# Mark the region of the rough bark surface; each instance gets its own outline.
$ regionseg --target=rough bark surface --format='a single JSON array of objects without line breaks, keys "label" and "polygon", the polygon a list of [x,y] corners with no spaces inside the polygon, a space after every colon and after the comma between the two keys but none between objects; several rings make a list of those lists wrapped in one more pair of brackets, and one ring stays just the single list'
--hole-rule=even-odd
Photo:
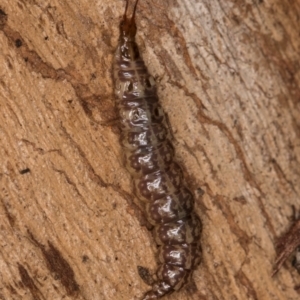
[{"label": "rough bark surface", "polygon": [[[90,300],[137,299],[149,288],[138,275],[137,266],[144,266],[155,271],[155,246],[139,212],[133,203],[135,197],[129,175],[122,165],[119,131],[116,124],[111,67],[118,36],[118,24],[124,9],[125,1],[97,0],[60,1],[56,0],[0,0],[0,281],[0,299],[52,299],[85,299]],[[146,64],[158,81],[160,99],[172,127],[177,158],[184,168],[186,179],[196,197],[196,209],[203,222],[203,261],[194,275],[195,287],[167,297],[171,300],[188,299],[300,299],[294,287],[300,283],[300,275],[287,263],[273,279],[271,275],[276,253],[276,239],[289,228],[292,204],[299,208],[300,180],[300,1],[278,0],[225,1],[211,0],[178,1],[140,0],[137,14],[138,38]]]}]

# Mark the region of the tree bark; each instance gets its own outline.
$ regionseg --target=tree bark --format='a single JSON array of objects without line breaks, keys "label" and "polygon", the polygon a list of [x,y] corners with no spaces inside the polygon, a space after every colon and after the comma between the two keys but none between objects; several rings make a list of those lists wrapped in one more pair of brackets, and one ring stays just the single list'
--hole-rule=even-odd
[{"label": "tree bark", "polygon": [[[138,275],[137,266],[144,266],[154,273],[156,247],[134,202],[135,198],[131,178],[123,166],[115,106],[111,69],[114,51],[118,40],[118,25],[125,6],[125,1],[94,0],[66,1],[30,1],[0,0],[0,152],[0,299],[102,299],[138,299],[149,288]],[[300,281],[299,275],[288,263],[272,278],[272,268],[276,255],[276,239],[289,227],[293,204],[299,209],[300,177],[300,37],[300,1],[277,0],[229,1],[205,0],[201,1],[145,0],[139,2],[137,13],[138,39],[145,62],[150,72],[158,81],[159,96],[172,128],[177,159],[183,167],[186,180],[195,195],[196,210],[203,222],[203,261],[194,273],[195,289],[185,289],[165,299],[298,299],[299,295],[294,288]]]}]

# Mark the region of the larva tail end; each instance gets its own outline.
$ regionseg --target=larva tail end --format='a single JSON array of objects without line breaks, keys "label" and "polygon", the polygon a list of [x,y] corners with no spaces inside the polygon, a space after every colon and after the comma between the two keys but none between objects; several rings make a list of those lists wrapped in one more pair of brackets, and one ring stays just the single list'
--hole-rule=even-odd
[{"label": "larva tail end", "polygon": [[157,295],[155,295],[152,291],[150,292],[149,292],[143,296],[142,300],[149,300],[158,299]]},{"label": "larva tail end", "polygon": [[142,299],[143,300],[151,300],[158,299],[168,294],[170,294],[175,291],[173,289],[168,283],[167,283],[163,281],[159,282],[157,282],[157,283],[153,285],[152,290],[149,291],[145,293]]}]

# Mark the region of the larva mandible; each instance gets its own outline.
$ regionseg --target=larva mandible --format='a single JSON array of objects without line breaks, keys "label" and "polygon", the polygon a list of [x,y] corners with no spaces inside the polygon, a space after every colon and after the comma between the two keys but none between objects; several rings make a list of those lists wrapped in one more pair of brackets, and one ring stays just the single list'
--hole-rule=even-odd
[{"label": "larva mandible", "polygon": [[150,291],[144,295],[143,300],[157,299],[178,290],[187,283],[195,268],[200,263],[201,245],[200,247],[201,221],[193,210],[194,202],[193,196],[183,183],[182,171],[174,159],[174,150],[170,142],[169,134],[165,121],[165,116],[159,103],[154,79],[150,75],[139,53],[138,47],[135,41],[136,29],[135,16],[138,0],[136,0],[131,19],[127,17],[128,0],[120,27],[120,36],[114,59],[113,69],[117,106],[121,121],[121,144],[124,150],[126,166],[133,179],[137,195],[145,212],[146,218],[154,226],[153,233],[155,241],[158,246],[158,269],[156,273],[157,278]]}]

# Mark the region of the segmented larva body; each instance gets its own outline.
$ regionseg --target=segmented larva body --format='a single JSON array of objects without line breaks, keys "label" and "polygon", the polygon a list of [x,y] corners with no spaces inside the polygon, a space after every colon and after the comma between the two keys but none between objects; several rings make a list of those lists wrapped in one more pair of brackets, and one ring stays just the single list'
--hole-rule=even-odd
[{"label": "segmented larva body", "polygon": [[200,261],[201,249],[200,245],[201,223],[198,217],[193,210],[194,201],[193,196],[183,183],[182,171],[174,159],[174,150],[170,142],[169,134],[165,121],[165,116],[158,100],[155,82],[149,73],[139,53],[138,47],[135,41],[136,27],[134,18],[137,2],[136,2],[132,18],[127,18],[126,13],[128,5],[128,0],[125,13],[120,26],[120,36],[113,67],[117,105],[121,121],[121,142],[124,152],[127,170],[132,174],[137,196],[144,208],[147,219],[154,226],[153,233],[155,241],[158,246],[158,261],[159,267],[156,273],[157,278],[150,291],[144,295],[143,300],[156,299],[178,290],[187,283],[193,271]]}]

